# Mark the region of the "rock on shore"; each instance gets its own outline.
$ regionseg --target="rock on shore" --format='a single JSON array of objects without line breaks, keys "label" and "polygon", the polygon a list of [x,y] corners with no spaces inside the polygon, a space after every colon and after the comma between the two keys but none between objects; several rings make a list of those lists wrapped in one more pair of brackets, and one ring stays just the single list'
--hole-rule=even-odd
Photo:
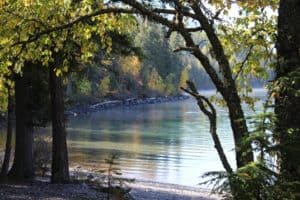
[{"label": "rock on shore", "polygon": [[155,97],[147,98],[141,98],[143,99],[137,98],[132,98],[121,100],[110,100],[96,103],[89,105],[76,105],[66,111],[65,114],[68,116],[76,116],[80,114],[92,113],[93,112],[98,112],[98,111],[110,109],[118,107],[131,107],[139,105],[148,104],[155,104],[171,102],[181,101],[185,100],[189,98],[189,96],[183,95],[176,95],[174,96]]}]

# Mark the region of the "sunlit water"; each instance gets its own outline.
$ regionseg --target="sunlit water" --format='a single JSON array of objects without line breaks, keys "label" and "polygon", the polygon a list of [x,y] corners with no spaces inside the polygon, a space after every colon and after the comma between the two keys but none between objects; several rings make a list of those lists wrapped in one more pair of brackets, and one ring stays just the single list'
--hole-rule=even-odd
[{"label": "sunlit water", "polygon": [[[213,142],[209,133],[209,126],[207,118],[202,114],[193,99],[190,99],[185,101],[152,105],[141,105],[130,108],[117,108],[70,119],[68,123],[68,141],[70,161],[72,165],[79,165],[91,168],[97,168],[101,166],[106,158],[113,154],[120,154],[120,167],[124,176],[143,180],[168,183],[173,183],[182,185],[195,186],[201,181],[201,175],[205,172],[223,170],[222,166],[215,149]],[[227,156],[233,166],[235,165],[234,148],[232,135],[227,111],[223,108],[218,108],[218,133]],[[255,90],[254,95],[260,97],[264,98],[266,94],[264,90]],[[245,108],[246,115],[254,114],[246,106]],[[214,94],[214,91],[205,91],[204,94],[209,95]],[[257,111],[261,110],[260,102],[258,104]],[[46,129],[41,132],[50,132],[50,129]],[[2,138],[0,144],[4,145]]]}]

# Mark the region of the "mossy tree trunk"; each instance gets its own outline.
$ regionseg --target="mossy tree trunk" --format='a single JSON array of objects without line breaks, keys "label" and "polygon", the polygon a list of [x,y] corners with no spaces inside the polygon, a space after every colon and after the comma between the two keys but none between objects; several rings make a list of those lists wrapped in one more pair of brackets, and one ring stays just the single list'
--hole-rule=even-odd
[{"label": "mossy tree trunk", "polygon": [[288,180],[293,181],[300,181],[300,157],[299,159],[300,151],[300,97],[299,93],[300,89],[300,0],[281,0],[280,2],[278,22],[278,38],[277,42],[278,62],[276,70],[276,76],[275,83],[278,89],[275,96],[275,112],[277,119],[276,127],[280,144],[280,155],[281,171]]}]

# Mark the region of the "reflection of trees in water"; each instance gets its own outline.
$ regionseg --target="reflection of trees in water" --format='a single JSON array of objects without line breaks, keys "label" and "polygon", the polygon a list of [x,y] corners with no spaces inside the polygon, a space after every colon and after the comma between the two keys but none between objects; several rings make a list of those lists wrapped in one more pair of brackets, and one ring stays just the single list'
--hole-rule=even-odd
[{"label": "reflection of trees in water", "polygon": [[[198,111],[198,107],[191,99],[184,102],[139,106],[133,108],[108,110],[97,113],[93,113],[87,117],[71,119],[69,123],[69,127],[70,161],[80,161],[86,166],[98,165],[104,162],[104,159],[114,154],[120,155],[120,166],[124,174],[132,177],[171,182],[176,181],[183,182],[188,180],[184,177],[197,179],[197,174],[200,176],[204,169],[209,169],[211,165],[218,166],[218,158],[213,158],[215,150],[212,143],[206,118]],[[226,115],[222,115],[218,122],[225,136],[229,135],[231,135],[227,133],[229,125]],[[224,144],[233,142],[225,138]],[[192,173],[193,177],[188,175]]]},{"label": "reflection of trees in water", "polygon": [[[170,161],[173,162],[180,163],[179,159],[180,149],[176,147],[180,145],[180,134],[174,134],[173,132],[182,121],[182,117],[178,115],[178,111],[172,109],[170,110],[168,105],[152,106],[141,107],[131,110],[114,110],[111,114],[107,111],[93,115],[89,118],[81,120],[82,119],[77,119],[70,123],[70,126],[75,125],[80,130],[71,133],[70,139],[73,140],[80,141],[80,137],[83,137],[83,134],[87,134],[88,138],[84,137],[84,140],[88,140],[94,142],[109,142],[105,145],[115,145],[114,147],[110,146],[105,146],[98,148],[79,148],[71,150],[71,160],[73,152],[76,155],[78,161],[79,155],[85,156],[85,160],[101,160],[115,153],[121,154],[121,163],[127,168],[138,169],[142,172],[144,177],[151,176],[156,176],[157,166],[168,166]],[[153,145],[152,148],[145,148],[145,144],[147,146]],[[80,133],[81,130],[86,130],[86,133]],[[91,130],[89,134],[87,130]],[[126,148],[126,143],[129,146]]]}]

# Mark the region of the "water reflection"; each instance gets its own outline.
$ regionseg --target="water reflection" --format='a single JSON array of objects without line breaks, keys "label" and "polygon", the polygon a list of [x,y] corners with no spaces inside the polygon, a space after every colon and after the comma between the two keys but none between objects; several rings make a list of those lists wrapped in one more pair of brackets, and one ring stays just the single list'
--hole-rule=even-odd
[{"label": "water reflection", "polygon": [[[209,133],[209,125],[205,116],[200,113],[195,101],[191,99],[186,101],[165,104],[151,105],[143,105],[132,108],[114,109],[79,117],[69,120],[67,129],[68,133],[68,141],[70,156],[70,161],[72,165],[78,164],[93,168],[103,164],[103,160],[110,155],[115,153],[120,155],[120,166],[124,175],[134,178],[155,181],[195,186],[201,181],[200,177],[204,172],[218,170],[222,170],[222,166],[219,160]],[[218,111],[218,130],[222,144],[230,162],[234,165],[234,161],[233,142],[228,115],[225,109],[221,108]],[[256,93],[260,96],[265,96],[264,91]],[[41,131],[49,134],[50,128]],[[247,109],[247,115],[251,112]]]}]

